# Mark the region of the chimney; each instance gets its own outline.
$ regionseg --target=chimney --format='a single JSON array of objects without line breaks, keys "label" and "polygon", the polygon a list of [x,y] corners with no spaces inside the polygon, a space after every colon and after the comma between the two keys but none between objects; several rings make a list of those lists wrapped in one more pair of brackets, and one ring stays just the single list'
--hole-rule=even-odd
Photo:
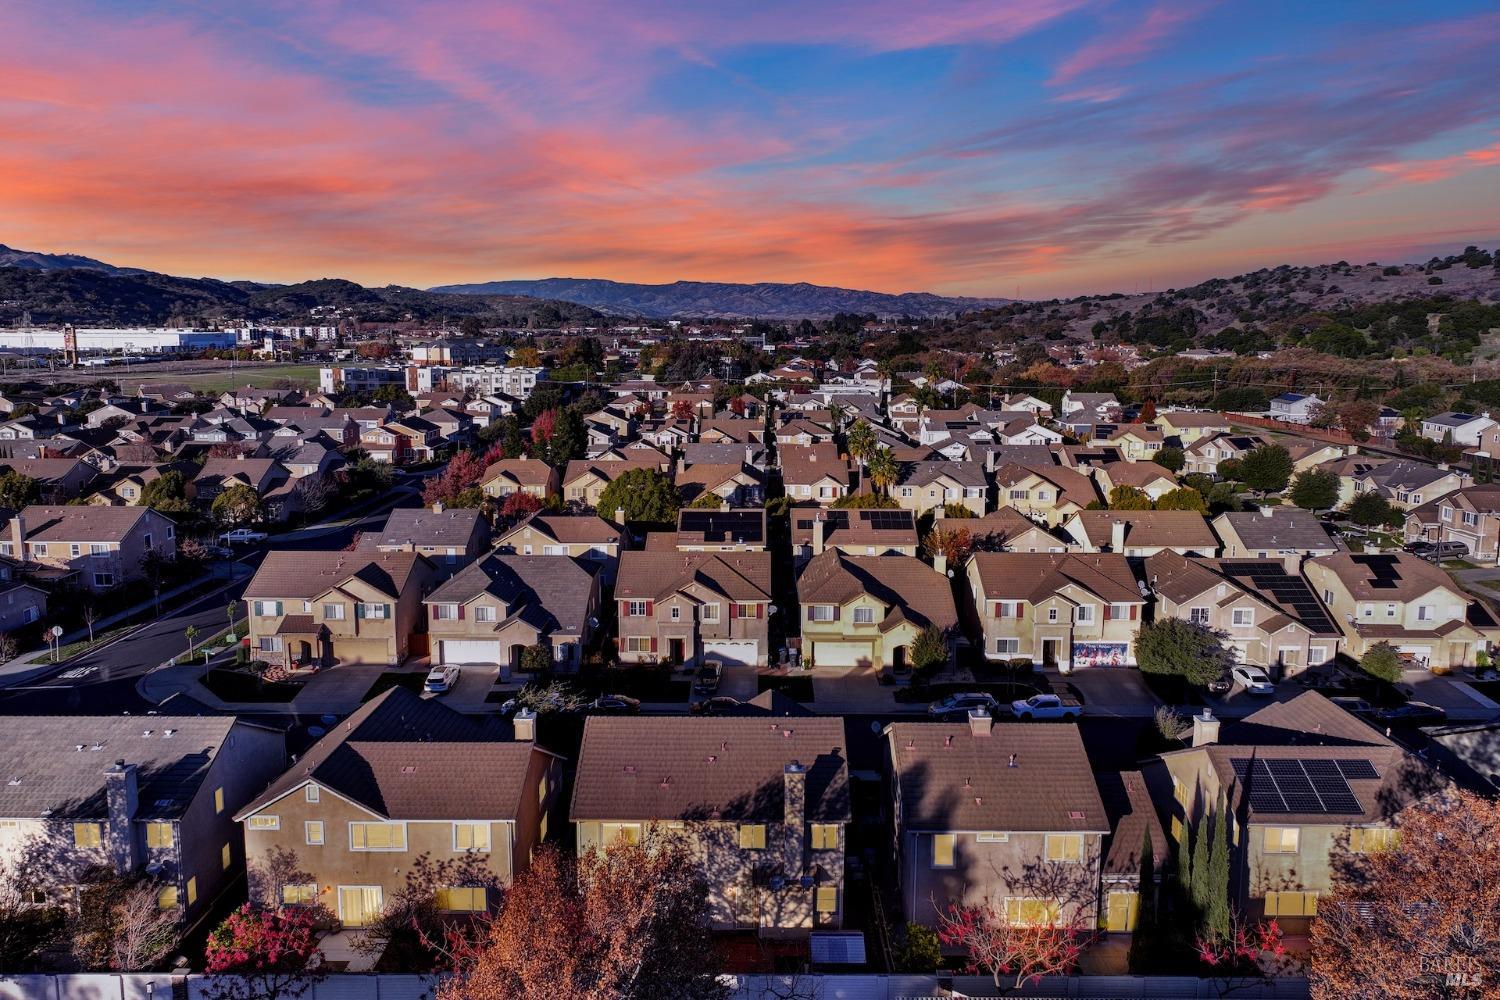
[{"label": "chimney", "polygon": [[431,510],[435,513],[442,513],[445,508],[443,501],[439,500],[433,502]]},{"label": "chimney", "polygon": [[1301,573],[1301,566],[1303,559],[1303,554],[1296,551],[1288,550],[1282,553],[1282,563],[1284,571],[1292,576],[1299,576]]},{"label": "chimney", "polygon": [[939,553],[933,557],[933,567],[936,572],[946,577],[947,573],[947,560],[945,554]]},{"label": "chimney", "polygon": [[1123,553],[1125,544],[1126,522],[1118,519],[1111,522],[1111,532],[1110,539],[1111,551],[1117,553]]},{"label": "chimney", "polygon": [[532,710],[523,708],[518,710],[514,718],[514,737],[519,742],[535,742],[537,714]]},{"label": "chimney", "polygon": [[818,555],[822,553],[825,547],[826,515],[825,511],[819,510],[813,515],[812,538],[812,555]]},{"label": "chimney", "polygon": [[616,524],[622,526],[625,524],[626,516],[626,511],[623,507],[615,509],[615,518]]},{"label": "chimney", "polygon": [[1220,725],[1219,719],[1214,718],[1209,707],[1205,706],[1201,715],[1194,716],[1192,730],[1192,746],[1196,747],[1218,743]]},{"label": "chimney", "polygon": [[1268,504],[1259,508],[1259,512],[1262,517],[1269,518],[1273,518],[1276,508],[1273,506]]},{"label": "chimney", "polygon": [[23,514],[21,510],[17,510],[12,517],[11,524],[13,551],[14,558],[23,565],[27,563],[27,553],[25,547],[25,527]]},{"label": "chimney", "polygon": [[989,713],[981,708],[971,709],[968,715],[968,719],[971,735],[975,737],[989,737],[992,731],[993,719]]},{"label": "chimney", "polygon": [[795,760],[784,766],[783,789],[784,807],[783,822],[786,829],[788,856],[792,858],[799,875],[805,864],[806,851],[805,837],[806,767]]},{"label": "chimney", "polygon": [[140,865],[134,821],[138,803],[137,768],[122,758],[104,772],[108,819],[107,828],[107,847],[117,871],[124,876],[131,873]]}]

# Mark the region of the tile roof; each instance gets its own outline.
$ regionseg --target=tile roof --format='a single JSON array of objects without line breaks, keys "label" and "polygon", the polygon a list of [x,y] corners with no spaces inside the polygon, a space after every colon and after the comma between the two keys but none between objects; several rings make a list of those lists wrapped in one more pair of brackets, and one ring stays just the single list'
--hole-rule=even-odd
[{"label": "tile roof", "polygon": [[1459,588],[1445,572],[1423,559],[1407,553],[1375,554],[1340,552],[1332,555],[1316,557],[1309,563],[1327,568],[1342,582],[1355,600],[1407,600],[1420,597],[1439,587],[1458,592]]},{"label": "tile roof", "polygon": [[168,819],[182,816],[237,721],[231,716],[16,716],[6,718],[4,747],[0,751],[0,818],[103,819],[108,817],[103,772],[119,758],[137,766],[138,819]]},{"label": "tile roof", "polygon": [[1113,553],[977,553],[972,557],[986,600],[1022,600],[1034,603],[1045,599],[1067,585],[1077,585],[1105,600],[1118,603],[1140,602],[1144,601],[1125,555]]},{"label": "tile roof", "polygon": [[533,744],[506,739],[504,725],[491,717],[476,718],[463,715],[433,701],[396,686],[367,703],[315,744],[304,756],[234,818],[240,821],[311,780],[385,818],[412,820],[475,819],[512,820],[519,816],[526,770],[534,753],[546,753]]},{"label": "tile roof", "polygon": [[577,767],[571,813],[572,820],[705,820],[780,823],[784,815],[784,772],[787,765],[797,761],[807,768],[805,817],[810,822],[848,822],[851,816],[844,720],[824,717],[784,718],[651,716],[647,717],[591,717],[586,721]]},{"label": "tile roof", "polygon": [[585,631],[594,580],[592,573],[574,558],[557,556],[492,554],[462,569],[425,598],[425,603],[465,603],[486,592],[504,601],[509,611],[508,617],[493,624],[495,632],[519,616],[544,635],[558,632],[570,635],[582,635]]},{"label": "tile roof", "polygon": [[734,601],[756,602],[771,600],[771,555],[767,552],[689,552],[637,550],[622,552],[615,592],[616,598],[661,599],[695,583]]},{"label": "tile roof", "polygon": [[1141,511],[1083,510],[1075,515],[1090,545],[1101,548],[1111,544],[1113,523],[1122,522],[1126,525],[1125,544],[1131,546],[1205,547],[1217,551],[1219,543],[1206,518],[1198,512],[1189,510]]},{"label": "tile roof", "polygon": [[426,508],[392,510],[383,528],[374,540],[374,545],[428,545],[464,548],[480,530],[481,512],[476,509],[447,509],[436,511]]},{"label": "tile roof", "polygon": [[119,507],[66,505],[62,506],[32,505],[22,510],[26,541],[119,541],[130,535],[151,512],[149,508],[137,506],[125,506]]},{"label": "tile roof", "polygon": [[415,552],[345,551],[302,551],[274,550],[269,552],[244,592],[245,599],[313,599],[355,577],[390,598],[398,598],[420,566],[431,566],[426,558]]},{"label": "tile roof", "polygon": [[798,602],[842,605],[866,593],[888,607],[890,611],[878,627],[883,632],[903,621],[910,621],[920,629],[932,625],[948,630],[957,625],[957,613],[948,579],[917,558],[905,555],[849,556],[833,547],[812,558],[797,576]]},{"label": "tile roof", "polygon": [[1336,550],[1337,546],[1325,525],[1310,511],[1285,505],[1277,507],[1266,507],[1257,512],[1226,512],[1219,517],[1233,529],[1247,549],[1276,551],[1281,549],[1304,550]]},{"label": "tile roof", "polygon": [[969,722],[939,724],[898,722],[886,729],[905,828],[921,830],[1024,832],[1109,832],[1110,825],[1076,724],[1042,725],[996,721],[986,735],[975,735]]}]

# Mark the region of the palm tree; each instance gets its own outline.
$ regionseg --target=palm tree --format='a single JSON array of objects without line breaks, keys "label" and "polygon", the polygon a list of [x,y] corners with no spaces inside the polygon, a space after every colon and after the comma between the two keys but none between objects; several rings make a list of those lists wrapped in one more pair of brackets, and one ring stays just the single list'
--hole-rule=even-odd
[{"label": "palm tree", "polygon": [[887,447],[880,447],[875,450],[868,460],[867,471],[873,485],[880,493],[887,493],[899,476],[899,465],[892,450]]},{"label": "palm tree", "polygon": [[853,424],[847,432],[846,441],[849,454],[863,465],[865,461],[875,450],[877,446],[877,440],[873,430],[868,422],[862,419]]}]

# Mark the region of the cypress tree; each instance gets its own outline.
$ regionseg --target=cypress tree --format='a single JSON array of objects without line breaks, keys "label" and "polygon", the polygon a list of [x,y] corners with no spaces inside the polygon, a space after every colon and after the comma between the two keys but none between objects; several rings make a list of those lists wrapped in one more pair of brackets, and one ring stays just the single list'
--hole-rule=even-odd
[{"label": "cypress tree", "polygon": [[1230,913],[1229,886],[1230,876],[1228,818],[1225,796],[1221,792],[1217,803],[1208,875],[1209,889],[1207,904],[1207,931],[1221,941],[1228,939],[1230,932]]},{"label": "cypress tree", "polygon": [[1157,898],[1155,880],[1155,866],[1153,846],[1149,828],[1143,832],[1137,904],[1137,918],[1128,955],[1129,970],[1138,974],[1149,970],[1154,961],[1157,931],[1156,918]]},{"label": "cypress tree", "polygon": [[1192,854],[1192,878],[1190,886],[1190,898],[1195,911],[1195,922],[1201,923],[1207,912],[1210,889],[1210,826],[1213,820],[1213,814],[1205,812],[1200,818],[1194,832]]}]

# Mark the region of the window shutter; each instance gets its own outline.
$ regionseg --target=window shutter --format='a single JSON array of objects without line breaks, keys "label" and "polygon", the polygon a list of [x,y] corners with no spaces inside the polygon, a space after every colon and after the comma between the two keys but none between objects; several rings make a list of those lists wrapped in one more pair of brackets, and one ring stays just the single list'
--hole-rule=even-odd
[{"label": "window shutter", "polygon": [[658,651],[658,640],[655,636],[650,639],[650,652],[655,653]]},{"label": "window shutter", "polygon": [[384,613],[384,617],[389,620],[393,618],[392,611],[392,605],[387,603],[383,605]]},{"label": "window shutter", "polygon": [[464,620],[465,616],[465,606],[461,603],[457,605],[457,616],[458,620]]},{"label": "window shutter", "polygon": [[1132,604],[1130,607],[1130,620],[1137,620],[1139,615],[1140,607],[1139,605]]},{"label": "window shutter", "polygon": [[364,619],[364,606],[362,602],[356,602],[354,606],[355,619]]},{"label": "window shutter", "polygon": [[835,605],[833,608],[833,620],[837,621],[841,620],[841,612],[842,610],[840,606]]},{"label": "window shutter", "polygon": [[759,603],[755,606],[757,610],[756,619],[764,619],[766,610],[766,605],[763,603]]},{"label": "window shutter", "polygon": [[275,613],[278,617],[283,614],[283,604],[280,600],[275,603]]},{"label": "window shutter", "polygon": [[1004,617],[1004,605],[1000,602],[992,602],[992,615],[995,617]]},{"label": "window shutter", "polygon": [[[649,600],[645,602],[646,617],[654,616],[654,601]],[[653,650],[654,648],[654,639],[653,641]]]}]

